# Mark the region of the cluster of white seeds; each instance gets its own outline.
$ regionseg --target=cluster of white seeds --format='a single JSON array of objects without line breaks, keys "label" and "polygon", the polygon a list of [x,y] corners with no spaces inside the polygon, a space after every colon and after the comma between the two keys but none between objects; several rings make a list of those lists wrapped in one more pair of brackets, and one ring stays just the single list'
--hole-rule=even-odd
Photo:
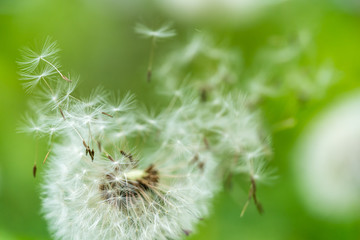
[{"label": "cluster of white seeds", "polygon": [[[113,97],[107,92],[100,88],[92,92],[88,98],[80,99],[74,95],[77,80],[63,73],[57,59],[59,50],[55,42],[47,40],[39,52],[27,49],[23,53],[23,58],[20,62],[22,79],[26,89],[37,96],[31,105],[33,116],[26,117],[21,130],[49,137],[49,152],[45,158],[47,166],[43,188],[43,210],[51,231],[56,239],[177,239],[194,231],[196,225],[208,212],[208,205],[229,169],[236,173],[244,173],[249,174],[253,189],[256,181],[263,177],[264,157],[269,150],[266,138],[260,133],[257,115],[248,111],[244,97],[238,94],[225,96],[217,95],[209,101],[204,102],[197,94],[184,88],[178,90],[166,109],[157,114],[147,114],[137,108],[132,95],[128,94],[121,98]],[[137,31],[157,38],[173,36],[175,33],[167,27],[160,28],[161,32],[147,30],[144,26],[138,25]]]}]

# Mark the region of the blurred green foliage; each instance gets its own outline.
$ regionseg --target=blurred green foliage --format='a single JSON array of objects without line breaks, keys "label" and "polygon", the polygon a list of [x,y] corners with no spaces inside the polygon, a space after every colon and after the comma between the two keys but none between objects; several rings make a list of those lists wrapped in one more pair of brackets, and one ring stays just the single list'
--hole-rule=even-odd
[{"label": "blurred green foliage", "polygon": [[293,128],[272,133],[274,157],[271,166],[276,168],[279,178],[270,186],[258,186],[258,196],[265,209],[265,214],[261,217],[252,204],[244,216],[240,218],[241,209],[246,200],[247,190],[234,185],[230,191],[220,192],[214,200],[211,216],[200,223],[197,233],[193,234],[190,239],[344,239],[360,239],[360,221],[350,222],[336,222],[314,216],[305,208],[301,198],[297,192],[293,177],[292,153],[296,139],[313,116],[338,97],[360,87],[360,15],[355,12],[347,12],[330,1],[290,1],[268,8],[256,19],[244,24],[240,22],[231,24],[212,22],[182,22],[165,13],[156,2],[137,0],[130,1],[118,0],[94,1],[68,0],[1,0],[0,5],[0,167],[0,239],[51,239],[45,223],[40,213],[40,190],[42,167],[39,165],[39,178],[33,179],[32,168],[35,158],[42,159],[47,151],[45,143],[35,141],[31,137],[16,133],[17,125],[27,108],[26,103],[28,99],[18,80],[16,61],[19,56],[19,49],[47,36],[52,36],[62,48],[61,61],[65,69],[69,69],[81,75],[80,89],[79,94],[87,94],[91,89],[100,84],[109,89],[115,89],[121,92],[133,91],[140,101],[152,106],[156,106],[162,103],[155,97],[156,86],[146,84],[146,68],[150,43],[135,34],[133,28],[138,21],[149,24],[174,21],[178,36],[172,40],[160,43],[156,53],[154,68],[161,63],[161,56],[172,50],[199,29],[207,30],[220,40],[225,39],[242,52],[245,68],[256,50],[265,45],[268,38],[274,35],[290,35],[298,30],[307,29],[313,34],[315,59],[315,64],[319,64],[326,60],[330,59],[334,67],[342,73],[341,79],[331,87],[324,98],[299,105],[291,95],[267,100],[260,106],[263,112],[265,125],[271,126],[293,115],[299,123]]}]

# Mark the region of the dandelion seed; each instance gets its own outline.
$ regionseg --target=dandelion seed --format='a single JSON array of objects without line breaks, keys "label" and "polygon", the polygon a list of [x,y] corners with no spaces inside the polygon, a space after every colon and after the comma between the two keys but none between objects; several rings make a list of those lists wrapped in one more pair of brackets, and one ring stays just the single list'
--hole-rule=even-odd
[{"label": "dandelion seed", "polygon": [[44,42],[40,51],[35,51],[29,48],[26,48],[22,49],[22,59],[17,63],[21,66],[21,70],[24,72],[32,72],[37,68],[41,61],[41,59],[46,58],[54,62],[57,60],[57,55],[56,55],[60,50],[57,44],[57,42],[53,41],[48,36]]},{"label": "dandelion seed", "polygon": [[255,179],[251,177],[250,180],[251,183],[250,186],[249,194],[247,202],[246,202],[240,215],[240,217],[244,217],[243,216],[248,206],[248,205],[252,198],[253,200],[255,205],[259,213],[262,214],[264,210],[263,209],[262,205],[258,202],[256,192],[256,184]]},{"label": "dandelion seed", "polygon": [[71,80],[69,79],[61,73],[57,66],[54,66],[56,65],[52,63],[47,60],[41,55],[40,57],[40,61],[41,60],[45,62],[51,66],[56,72],[58,72],[61,77],[68,82],[71,82]]},{"label": "dandelion seed", "polygon": [[150,38],[152,39],[151,44],[151,48],[150,52],[149,59],[147,74],[147,82],[151,81],[152,72],[153,58],[154,58],[155,44],[157,39],[169,38],[175,36],[176,34],[175,30],[171,29],[171,24],[166,24],[162,26],[158,29],[157,30],[153,30],[142,24],[137,24],[135,27],[135,32],[145,37]]}]

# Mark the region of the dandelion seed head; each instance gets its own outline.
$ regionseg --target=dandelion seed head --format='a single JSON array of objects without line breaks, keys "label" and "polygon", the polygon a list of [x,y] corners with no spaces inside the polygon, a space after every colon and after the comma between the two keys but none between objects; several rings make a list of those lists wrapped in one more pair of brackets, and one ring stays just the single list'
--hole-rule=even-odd
[{"label": "dandelion seed head", "polygon": [[[56,45],[48,42],[39,55],[28,49],[27,62],[23,63],[22,71],[27,84],[35,90],[37,100],[33,106],[33,113],[39,117],[35,120],[28,120],[28,125],[24,130],[48,136],[51,141],[52,152],[48,159],[43,188],[43,211],[55,239],[177,239],[194,230],[197,222],[208,213],[209,202],[220,184],[224,169],[218,166],[226,166],[234,173],[244,173],[259,181],[266,178],[265,165],[263,159],[267,152],[267,142],[261,137],[258,116],[247,109],[245,98],[241,95],[212,94],[207,101],[201,100],[194,88],[185,81],[181,85],[172,83],[173,89],[166,93],[174,93],[168,107],[159,113],[136,106],[133,95],[114,96],[102,88],[95,88],[88,97],[78,97],[73,95],[77,85],[77,78],[71,81],[61,72],[56,53]],[[198,45],[196,49],[195,59],[198,55],[205,56],[212,65],[226,60],[227,53],[213,46],[205,47]],[[176,35],[168,24],[154,31],[142,25],[137,25],[136,32],[155,39],[170,37]],[[224,78],[229,77],[232,69],[220,64],[210,85],[205,89],[211,89]]]},{"label": "dandelion seed head", "polygon": [[[149,238],[156,239],[177,238],[183,235],[183,229],[189,229],[193,230],[194,224],[198,221],[198,217],[203,216],[206,210],[197,209],[211,196],[213,191],[206,185],[202,185],[205,181],[200,170],[196,167],[188,172],[188,168],[180,168],[162,157],[172,158],[172,153],[164,148],[159,150],[145,158],[138,166],[119,154],[114,154],[114,163],[98,154],[93,161],[87,156],[79,156],[77,148],[67,147],[69,145],[76,144],[77,139],[54,146],[54,158],[50,160],[44,186],[44,196],[43,209],[55,237],[61,239],[82,239],[86,238],[99,239],[109,238],[114,239],[145,239]],[[208,159],[210,168],[211,159]]]},{"label": "dandelion seed head", "polygon": [[359,148],[358,147],[360,140],[360,129],[358,123],[360,120],[360,114],[359,109],[360,103],[359,92],[347,96],[331,105],[315,118],[305,130],[298,143],[294,156],[294,174],[297,181],[299,192],[304,200],[304,202],[309,210],[320,217],[326,217],[335,221],[353,219],[358,218],[360,212],[358,201],[360,194],[360,178],[358,173],[360,168]]}]

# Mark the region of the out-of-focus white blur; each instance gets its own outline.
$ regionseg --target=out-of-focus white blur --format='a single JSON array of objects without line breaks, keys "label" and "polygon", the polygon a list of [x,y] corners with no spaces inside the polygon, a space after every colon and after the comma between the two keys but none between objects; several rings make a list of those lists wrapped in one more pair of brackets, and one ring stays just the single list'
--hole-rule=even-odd
[{"label": "out-of-focus white blur", "polygon": [[203,20],[219,22],[226,22],[230,21],[234,24],[238,23],[233,21],[238,19],[241,23],[250,21],[257,18],[263,10],[270,6],[271,6],[288,0],[157,0],[160,5],[173,16],[177,16],[178,18],[186,21],[191,20]]},{"label": "out-of-focus white blur", "polygon": [[297,148],[295,158],[295,176],[297,180],[300,192],[308,207],[311,211],[319,216],[334,220],[348,220],[355,219],[360,217],[360,112],[360,93],[345,97],[334,104],[313,120],[313,121],[305,130]]}]

